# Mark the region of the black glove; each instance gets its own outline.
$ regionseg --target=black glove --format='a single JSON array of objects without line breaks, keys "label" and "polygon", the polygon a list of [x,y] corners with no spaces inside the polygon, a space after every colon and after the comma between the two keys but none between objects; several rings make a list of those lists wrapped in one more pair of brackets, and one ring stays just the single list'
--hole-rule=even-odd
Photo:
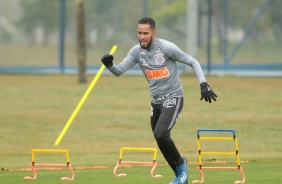
[{"label": "black glove", "polygon": [[105,54],[101,59],[102,63],[108,68],[112,66],[113,65],[113,61],[114,57],[113,56],[109,54]]},{"label": "black glove", "polygon": [[200,84],[201,90],[201,99],[199,100],[205,99],[206,103],[208,100],[210,104],[211,103],[211,99],[213,99],[215,102],[216,100],[215,96],[216,98],[217,96],[212,90],[209,86],[207,82],[204,82]]}]

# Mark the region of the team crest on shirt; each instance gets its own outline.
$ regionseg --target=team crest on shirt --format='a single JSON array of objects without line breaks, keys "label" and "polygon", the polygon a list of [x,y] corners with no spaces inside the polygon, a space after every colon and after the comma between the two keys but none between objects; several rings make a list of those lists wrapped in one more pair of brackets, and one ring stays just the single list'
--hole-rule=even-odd
[{"label": "team crest on shirt", "polygon": [[162,65],[165,61],[164,56],[163,58],[163,53],[157,53],[154,55],[155,61],[155,63],[158,65]]}]

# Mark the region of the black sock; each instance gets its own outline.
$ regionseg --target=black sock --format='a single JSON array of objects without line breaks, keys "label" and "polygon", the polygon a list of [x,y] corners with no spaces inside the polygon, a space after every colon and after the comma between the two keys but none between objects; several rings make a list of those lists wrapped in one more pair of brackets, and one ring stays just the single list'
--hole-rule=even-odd
[{"label": "black sock", "polygon": [[174,172],[175,174],[175,176],[177,176],[177,172],[176,163],[174,162],[170,163],[168,163]]},{"label": "black sock", "polygon": [[183,164],[184,163],[184,159],[180,156],[177,162],[176,163],[177,166],[179,166]]}]

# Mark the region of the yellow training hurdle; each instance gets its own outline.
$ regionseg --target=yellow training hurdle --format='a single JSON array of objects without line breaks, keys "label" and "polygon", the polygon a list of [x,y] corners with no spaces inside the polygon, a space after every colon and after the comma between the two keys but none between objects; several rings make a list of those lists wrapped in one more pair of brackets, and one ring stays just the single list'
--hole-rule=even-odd
[{"label": "yellow training hurdle", "polygon": [[[239,170],[242,176],[242,180],[240,181],[235,181],[236,184],[243,184],[245,181],[245,176],[243,170],[243,169],[240,165],[240,158],[238,148],[238,141],[236,137],[235,131],[231,129],[201,129],[197,130],[197,137],[198,155],[198,159],[199,165],[198,170],[201,176],[201,180],[193,180],[192,183],[203,183],[204,181],[204,175],[202,171],[203,170]],[[237,167],[203,167],[202,156],[203,155],[221,155],[232,156],[236,156],[237,160]],[[202,151],[200,141],[234,141],[235,145],[235,151],[231,152],[210,152]],[[228,137],[200,137],[200,132],[230,132],[234,135],[233,136],[232,138]]]},{"label": "yellow training hurdle", "polygon": [[[118,168],[121,164],[130,165],[144,165],[153,166],[150,173],[151,177],[162,177],[162,175],[154,175],[154,171],[157,165],[156,158],[157,153],[157,149],[156,148],[152,148],[134,147],[122,147],[120,150],[119,162],[118,160],[117,163],[117,164],[113,171],[114,176],[127,176],[127,174],[123,173],[117,174],[116,172]],[[136,151],[153,151],[154,153],[153,158],[153,162],[147,162],[129,161],[122,161],[123,153],[125,150]]]},{"label": "yellow training hurdle", "polygon": [[[72,175],[72,177],[71,178],[65,177],[61,177],[61,180],[74,180],[75,175],[71,165],[69,162],[69,155],[68,150],[62,150],[44,149],[32,149],[32,161],[31,168],[34,174],[34,176],[33,177],[27,176],[23,178],[26,180],[33,180],[37,178],[37,174],[35,168],[35,166],[59,166],[63,167],[67,166]],[[44,163],[39,164],[35,164],[35,154],[36,152],[41,153],[65,153],[66,157],[66,164],[42,164]]]}]

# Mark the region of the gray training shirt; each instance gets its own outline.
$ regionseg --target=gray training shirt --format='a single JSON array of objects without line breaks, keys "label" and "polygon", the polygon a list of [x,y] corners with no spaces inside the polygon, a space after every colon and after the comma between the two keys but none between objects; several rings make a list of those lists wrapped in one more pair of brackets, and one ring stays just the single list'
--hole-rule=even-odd
[{"label": "gray training shirt", "polygon": [[140,45],[138,44],[133,47],[132,48],[122,62],[107,69],[116,76],[119,76],[138,63],[146,78],[149,84],[151,95],[151,102],[157,104],[164,102],[167,98],[172,97],[183,97],[183,91],[177,70],[177,65],[176,61],[188,65],[192,68],[200,83],[206,82],[203,72],[200,65],[197,60],[182,51],[173,43],[159,38],[155,38],[154,41],[148,49],[142,49]]}]

